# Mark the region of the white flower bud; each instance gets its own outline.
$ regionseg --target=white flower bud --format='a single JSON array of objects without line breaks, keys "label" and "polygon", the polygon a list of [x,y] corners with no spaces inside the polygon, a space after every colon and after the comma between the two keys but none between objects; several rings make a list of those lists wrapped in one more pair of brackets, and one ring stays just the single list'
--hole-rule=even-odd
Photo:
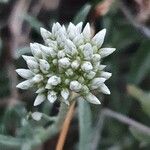
[{"label": "white flower bud", "polygon": [[65,48],[65,52],[70,55],[72,56],[73,55],[78,53],[78,52],[75,45],[74,44],[71,40],[67,39],[65,45],[66,43]]},{"label": "white flower bud", "polygon": [[97,74],[93,71],[91,71],[87,74],[86,75],[87,79],[93,79],[95,76]]},{"label": "white flower bud", "polygon": [[96,89],[102,85],[106,80],[105,78],[94,78],[92,81],[90,87],[91,85],[91,89]]},{"label": "white flower bud", "polygon": [[44,59],[40,59],[39,61],[40,69],[43,73],[47,73],[50,68],[50,64],[45,60]]},{"label": "white flower bud", "polygon": [[101,57],[99,54],[94,54],[92,60],[93,58],[93,62],[97,62],[100,61]]},{"label": "white flower bud", "polygon": [[64,100],[67,100],[69,96],[69,90],[67,89],[63,89],[61,92],[61,96],[62,96]]},{"label": "white flower bud", "polygon": [[66,69],[68,70],[64,73],[68,76],[73,76],[74,73],[72,69]]},{"label": "white flower bud", "polygon": [[27,60],[27,64],[29,69],[32,71],[36,73],[39,71],[38,68],[39,66],[37,62],[32,60]]},{"label": "white flower bud", "polygon": [[71,65],[70,64],[69,58],[65,57],[58,60],[58,62],[60,67],[67,68]]},{"label": "white flower bud", "polygon": [[92,41],[95,45],[96,43],[96,45],[99,49],[102,45],[103,44],[106,32],[106,29],[104,29],[100,31],[92,38]]},{"label": "white flower bud", "polygon": [[102,58],[107,56],[113,53],[116,49],[114,48],[101,48],[99,52],[99,54],[100,54]]},{"label": "white flower bud", "polygon": [[58,51],[57,57],[60,58],[61,58],[65,57],[65,53],[62,49],[61,51]]},{"label": "white flower bud", "polygon": [[76,27],[78,34],[80,34],[82,30],[82,28],[83,22],[81,22],[77,24]]},{"label": "white flower bud", "polygon": [[30,88],[33,84],[34,83],[30,80],[26,80],[22,82],[17,85],[16,87],[20,89],[25,89],[23,90]]},{"label": "white flower bud", "polygon": [[89,88],[85,85],[82,86],[82,91],[84,95],[89,93],[90,89],[89,91]]},{"label": "white flower bud", "polygon": [[112,73],[102,71],[101,73],[101,77],[105,78],[106,80],[110,78],[112,75]]},{"label": "white flower bud", "polygon": [[51,58],[55,58],[57,55],[55,51],[55,50],[50,47],[47,47],[43,45],[40,45],[41,49],[41,51],[47,55],[53,57]]},{"label": "white flower bud", "polygon": [[77,35],[73,40],[73,44],[74,42],[77,47],[83,44],[84,44],[84,39],[82,34]]},{"label": "white flower bud", "polygon": [[58,60],[57,59],[53,59],[52,63],[55,65],[59,64],[58,63]]},{"label": "white flower bud", "polygon": [[69,85],[70,81],[70,79],[65,79],[65,84],[68,85]]},{"label": "white flower bud", "polygon": [[102,84],[99,88],[98,90],[103,93],[109,95],[110,94],[110,90],[108,88],[105,84]]},{"label": "white flower bud", "polygon": [[80,62],[76,60],[71,63],[71,67],[74,69],[76,69],[80,66]]},{"label": "white flower bud", "polygon": [[23,78],[28,79],[34,76],[33,72],[28,69],[16,69],[16,71],[20,77],[21,76]]},{"label": "white flower bud", "polygon": [[84,45],[83,50],[83,54],[85,58],[85,60],[89,60],[92,59],[93,54],[93,50],[91,45],[92,44],[88,43]]},{"label": "white flower bud", "polygon": [[52,27],[52,32],[55,36],[56,35],[58,31],[61,27],[61,25],[57,22],[58,23],[54,23]]},{"label": "white flower bud", "polygon": [[80,92],[80,91],[82,87],[82,85],[77,81],[71,81],[70,84],[70,88],[71,90],[76,92]]},{"label": "white flower bud", "polygon": [[47,83],[50,85],[55,86],[61,83],[61,78],[57,76],[53,76],[49,78]]},{"label": "white flower bud", "polygon": [[99,70],[101,71],[106,68],[106,65],[99,65]]},{"label": "white flower bud", "polygon": [[50,36],[52,35],[51,32],[50,32],[47,30],[43,28],[40,28],[40,31],[43,39],[45,40],[52,37]]},{"label": "white flower bud", "polygon": [[35,75],[32,79],[32,80],[34,83],[38,83],[42,81],[43,80],[43,76],[39,74]]},{"label": "white flower bud", "polygon": [[31,114],[32,118],[37,121],[40,121],[42,117],[42,113],[38,112],[35,112]]},{"label": "white flower bud", "polygon": [[33,56],[38,58],[42,58],[42,52],[41,51],[38,43],[30,43],[31,53],[32,51]]},{"label": "white flower bud", "polygon": [[81,75],[78,79],[78,80],[80,83],[84,83],[85,80]]},{"label": "white flower bud", "polygon": [[86,100],[90,102],[90,103],[97,104],[101,104],[99,100],[98,100],[96,96],[95,96],[91,93],[87,94],[84,98]]},{"label": "white flower bud", "polygon": [[84,36],[86,40],[90,40],[91,36],[91,32],[89,23],[87,23],[83,30],[83,36]]},{"label": "white flower bud", "polygon": [[46,101],[46,96],[43,94],[38,94],[34,102],[34,106],[40,105],[45,99]]},{"label": "white flower bud", "polygon": [[57,93],[54,91],[49,91],[47,97],[47,99],[51,102],[49,103],[54,103],[56,101],[57,97]]},{"label": "white flower bud", "polygon": [[23,59],[27,62],[29,60],[35,61],[36,62],[37,61],[34,57],[30,56],[22,55]]},{"label": "white flower bud", "polygon": [[93,68],[92,64],[91,63],[86,61],[87,62],[85,62],[81,65],[81,69],[85,72],[88,72],[92,70]]},{"label": "white flower bud", "polygon": [[35,93],[38,93],[36,94],[41,93],[42,93],[46,90],[44,89],[46,88],[42,87],[38,89]]}]

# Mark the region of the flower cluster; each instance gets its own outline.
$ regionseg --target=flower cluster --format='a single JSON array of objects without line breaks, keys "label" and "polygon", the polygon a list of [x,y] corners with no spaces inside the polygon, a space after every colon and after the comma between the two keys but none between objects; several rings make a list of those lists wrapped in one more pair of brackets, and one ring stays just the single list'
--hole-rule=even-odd
[{"label": "flower cluster", "polygon": [[72,92],[78,93],[81,97],[90,102],[96,104],[100,104],[100,102],[92,93],[93,90],[97,90],[105,94],[110,94],[110,91],[104,83],[107,79],[111,77],[111,73],[103,71],[106,66],[101,64],[101,60],[116,50],[113,48],[101,48],[106,33],[106,29],[99,31],[93,38],[92,36],[89,23],[88,22],[82,31],[82,21],[76,25],[70,23],[67,29],[63,24],[62,26],[58,23],[53,24],[51,33],[42,27],[41,30],[41,34],[44,41],[45,45],[37,43],[31,43],[30,46],[33,56],[22,56],[26,62],[29,69],[17,69],[16,71],[21,77],[26,79],[26,80],[18,84],[17,88],[23,89],[27,89],[31,87],[37,89],[36,93],[38,94],[34,102],[34,106],[41,104],[44,100],[48,99],[52,103],[58,99],[65,102],[65,103],[69,104],[69,98]]}]

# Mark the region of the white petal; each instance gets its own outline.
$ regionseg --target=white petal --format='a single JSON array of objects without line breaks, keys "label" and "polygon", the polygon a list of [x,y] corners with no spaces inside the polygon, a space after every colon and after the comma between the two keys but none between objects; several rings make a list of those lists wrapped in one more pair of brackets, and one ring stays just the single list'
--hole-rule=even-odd
[{"label": "white petal", "polygon": [[62,95],[63,99],[67,100],[69,96],[69,90],[67,89],[63,89],[61,92],[61,97]]},{"label": "white petal", "polygon": [[73,76],[74,73],[72,69],[67,69],[65,73],[67,76]]},{"label": "white petal", "polygon": [[50,102],[53,103],[57,100],[57,97],[56,92],[52,91],[50,91],[49,93],[48,91],[48,96],[47,97]]},{"label": "white petal", "polygon": [[41,51],[38,43],[30,43],[31,53],[32,51],[33,56],[38,57],[36,58],[41,58],[42,56],[42,52]]},{"label": "white petal", "polygon": [[18,74],[19,75],[23,78],[28,79],[34,76],[33,72],[28,69],[16,69],[16,71]]},{"label": "white petal", "polygon": [[76,30],[77,28],[78,33],[81,33],[83,22],[78,23],[76,26]]},{"label": "white petal", "polygon": [[104,79],[109,79],[112,75],[112,73],[102,71],[101,73],[101,77],[106,78]]},{"label": "white petal", "polygon": [[48,84],[51,85],[55,86],[59,84],[61,82],[61,78],[57,76],[53,76],[48,79]]},{"label": "white petal", "polygon": [[57,33],[57,32],[61,27],[61,25],[57,22],[58,23],[54,23],[52,27],[52,32],[55,36]]},{"label": "white petal", "polygon": [[84,97],[84,99],[91,103],[96,104],[101,104],[97,97],[95,96],[91,93],[90,93]]},{"label": "white petal", "polygon": [[27,64],[29,69],[34,72],[37,73],[38,72],[38,68],[39,66],[37,62],[32,60],[27,60]]},{"label": "white petal", "polygon": [[42,75],[39,74],[35,75],[32,79],[32,80],[34,83],[38,83],[42,81],[44,79]]},{"label": "white petal", "polygon": [[99,54],[94,54],[92,60],[93,58],[93,62],[97,62],[100,61],[101,57]]},{"label": "white petal", "polygon": [[38,94],[34,102],[34,106],[40,105],[46,98],[47,97],[43,94]]},{"label": "white petal", "polygon": [[16,87],[22,89],[26,89],[30,88],[33,84],[34,83],[30,80],[25,80],[27,81],[24,81],[18,84]]},{"label": "white petal", "polygon": [[110,94],[110,90],[108,88],[105,84],[102,84],[99,89],[99,91],[105,94],[109,95]]},{"label": "white petal", "polygon": [[46,88],[42,87],[38,89],[35,93],[38,93],[36,94],[41,93],[42,93],[46,90],[44,89]]},{"label": "white petal", "polygon": [[80,62],[76,60],[71,63],[71,67],[74,69],[76,69],[80,66]]},{"label": "white petal", "polygon": [[96,73],[94,71],[90,71],[87,75],[86,73],[86,77],[89,79],[93,79],[95,77]]},{"label": "white petal", "polygon": [[40,65],[40,68],[43,73],[47,73],[50,68],[50,64],[45,60],[44,59],[40,59],[39,61]]},{"label": "white petal", "polygon": [[66,41],[65,52],[70,55],[73,55],[77,53],[77,51],[76,47],[71,40],[67,39]]},{"label": "white petal", "polygon": [[91,83],[91,89],[96,89],[102,85],[106,80],[105,78],[94,78]]},{"label": "white petal", "polygon": [[101,72],[105,67],[106,69],[106,65],[101,65],[100,64],[99,69]]},{"label": "white petal", "polygon": [[47,30],[43,28],[40,28],[40,31],[43,39],[45,40],[51,37],[52,34],[50,34],[52,33]]},{"label": "white petal", "polygon": [[83,48],[83,52],[85,59],[85,60],[89,60],[92,59],[93,51],[92,47],[90,43],[86,43],[88,44],[85,44]]},{"label": "white petal", "polygon": [[70,88],[72,91],[79,92],[81,90],[82,86],[78,81],[71,81],[70,84]]},{"label": "white petal", "polygon": [[106,29],[104,29],[100,31],[92,38],[93,43],[97,45],[97,46],[99,49],[102,45],[103,44],[106,32]]},{"label": "white petal", "polygon": [[56,56],[56,52],[50,47],[45,46],[40,44],[41,51],[46,54],[46,55],[51,56],[54,58]]},{"label": "white petal", "polygon": [[87,23],[83,30],[83,33],[82,31],[84,38],[85,36],[85,39],[89,40],[91,37],[91,32],[89,23]]},{"label": "white petal", "polygon": [[99,52],[99,54],[102,56],[100,57],[105,57],[113,53],[116,49],[114,48],[101,48]]},{"label": "white petal", "polygon": [[73,44],[74,42],[76,46],[80,46],[80,45],[84,44],[84,38],[82,34],[78,34],[73,40]]},{"label": "white petal", "polygon": [[87,62],[85,62],[81,65],[81,69],[86,72],[88,72],[92,70],[93,68],[92,64],[91,63],[86,61]]},{"label": "white petal", "polygon": [[34,57],[30,56],[22,55],[23,59],[27,62],[29,60],[36,61],[36,59]]},{"label": "white petal", "polygon": [[58,51],[58,55],[57,53],[58,58],[62,58],[65,57],[65,52],[62,50]]},{"label": "white petal", "polygon": [[41,120],[42,116],[42,113],[38,112],[35,112],[31,114],[32,118],[37,121]]},{"label": "white petal", "polygon": [[60,59],[59,60],[58,62],[60,67],[67,68],[71,65],[70,64],[69,58],[65,57]]}]

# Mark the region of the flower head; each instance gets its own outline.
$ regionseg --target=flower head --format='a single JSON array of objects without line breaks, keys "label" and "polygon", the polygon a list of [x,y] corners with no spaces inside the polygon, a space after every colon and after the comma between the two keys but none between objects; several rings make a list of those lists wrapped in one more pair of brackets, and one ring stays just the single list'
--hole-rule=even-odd
[{"label": "flower head", "polygon": [[36,93],[38,94],[35,100],[34,104],[35,106],[41,104],[44,100],[48,99],[52,103],[59,99],[68,104],[69,102],[69,97],[72,92],[78,93],[79,96],[92,103],[96,104],[100,104],[99,100],[92,94],[92,90],[97,90],[105,94],[111,94],[104,82],[111,77],[111,73],[103,71],[106,66],[101,64],[102,59],[115,51],[115,48],[101,48],[106,32],[106,28],[100,31],[93,37],[92,37],[89,24],[88,22],[82,31],[82,22],[76,25],[70,23],[67,29],[63,24],[62,27],[59,23],[55,23],[52,28],[52,33],[41,27],[41,34],[46,45],[35,43],[30,44],[31,51],[34,56],[28,56],[22,55],[27,64],[29,69],[17,69],[16,71],[21,77],[27,79],[16,86],[21,89],[27,89],[34,86],[37,90]]}]

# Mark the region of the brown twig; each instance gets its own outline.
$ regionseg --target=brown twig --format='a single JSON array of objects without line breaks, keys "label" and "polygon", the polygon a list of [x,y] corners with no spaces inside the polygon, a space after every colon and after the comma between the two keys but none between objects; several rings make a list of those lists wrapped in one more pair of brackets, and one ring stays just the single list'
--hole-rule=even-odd
[{"label": "brown twig", "polygon": [[75,106],[75,100],[71,105],[69,110],[66,116],[66,118],[62,127],[62,128],[58,141],[56,148],[56,150],[63,150],[64,145],[68,131],[73,115]]}]

